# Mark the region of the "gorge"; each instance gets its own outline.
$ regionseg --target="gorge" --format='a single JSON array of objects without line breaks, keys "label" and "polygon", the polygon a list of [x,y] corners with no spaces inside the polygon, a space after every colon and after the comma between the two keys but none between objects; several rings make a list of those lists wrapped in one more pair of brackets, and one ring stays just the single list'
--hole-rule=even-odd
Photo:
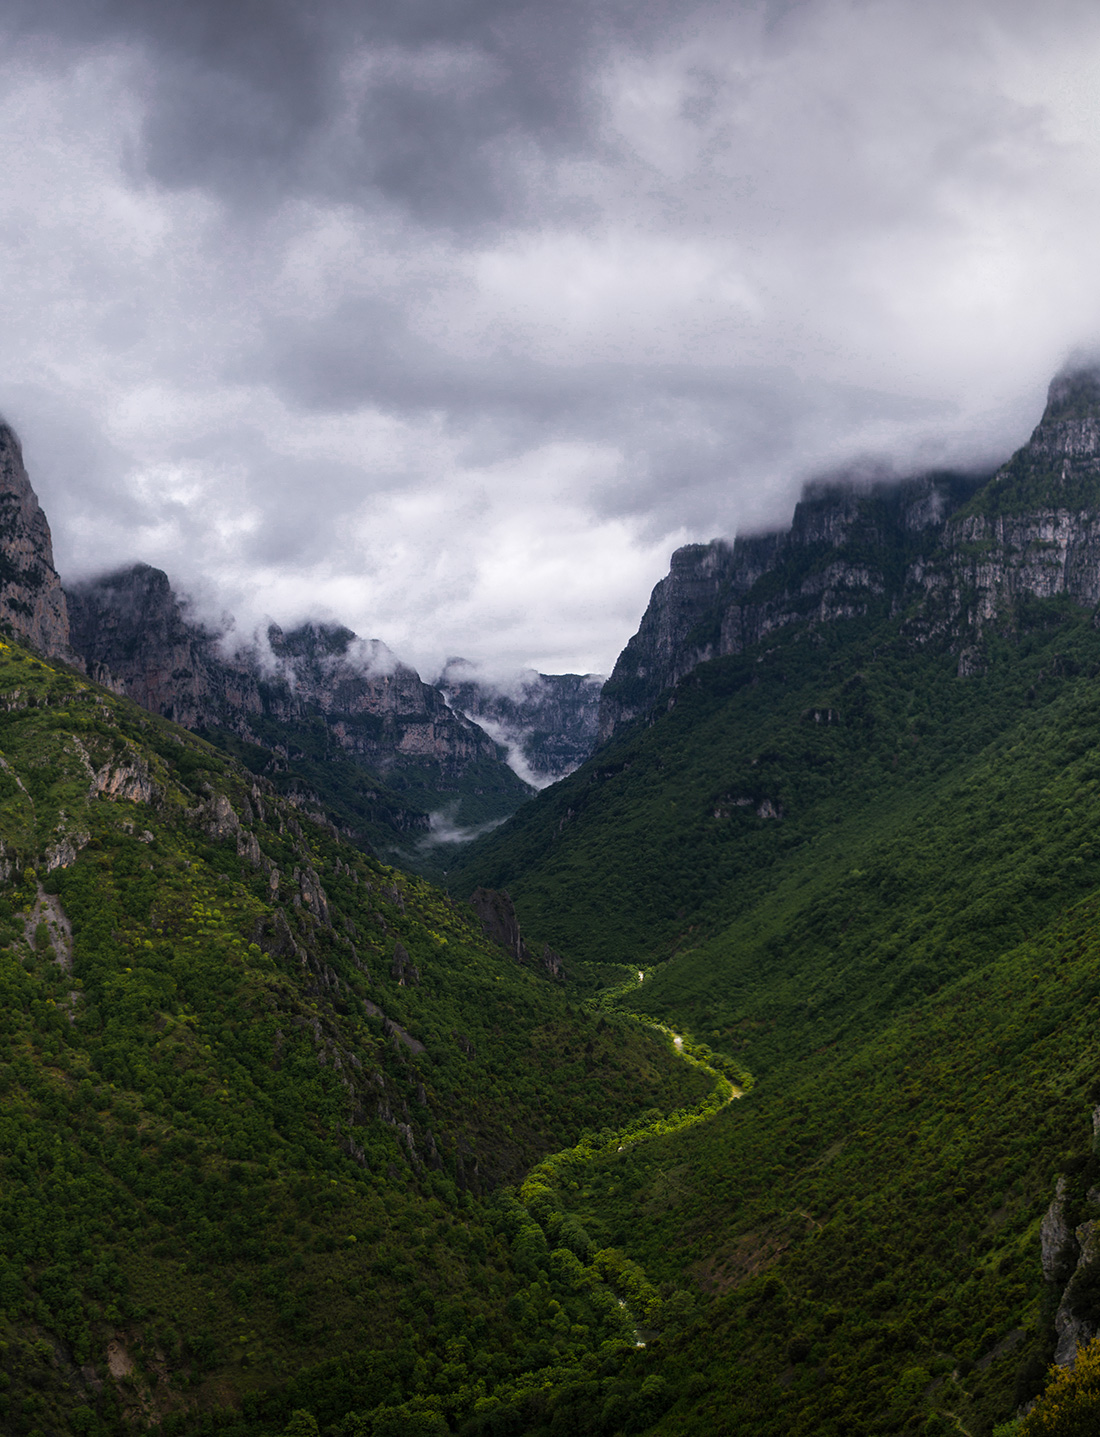
[{"label": "gorge", "polygon": [[[230,653],[148,566],[63,589],[14,434],[0,429],[0,875],[0,1163],[0,1421],[13,1433],[372,1437],[737,1432],[759,1437],[1040,1432],[1048,1364],[1100,1332],[1097,1010],[1100,985],[1100,377],[1089,368],[1057,376],[1032,440],[991,475],[936,471],[893,484],[808,486],[787,530],[679,549],[609,678],[533,675],[496,690],[460,659],[429,685],[376,642],[315,622]],[[443,887],[392,858],[445,802],[483,834],[449,852]],[[515,747],[543,787],[535,794],[504,762],[494,731]]]}]

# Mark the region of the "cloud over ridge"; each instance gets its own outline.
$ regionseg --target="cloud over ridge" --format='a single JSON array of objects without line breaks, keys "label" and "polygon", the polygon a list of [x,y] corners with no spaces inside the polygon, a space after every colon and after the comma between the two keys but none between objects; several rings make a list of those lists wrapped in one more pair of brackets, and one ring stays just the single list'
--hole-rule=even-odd
[{"label": "cloud over ridge", "polygon": [[501,654],[516,668],[608,671],[676,543],[785,520],[803,479],[853,462],[911,468],[997,460],[1027,436],[1063,356],[1100,336],[1100,291],[1091,242],[1100,216],[1100,103],[1093,93],[1100,18],[1089,5],[825,0],[737,5],[295,3],[289,0],[150,6],[133,0],[0,2],[0,159],[9,178],[0,233],[0,407],[23,435],[28,465],[50,516],[62,572],[83,575],[140,557],[243,616],[336,617],[430,671],[449,653]]}]

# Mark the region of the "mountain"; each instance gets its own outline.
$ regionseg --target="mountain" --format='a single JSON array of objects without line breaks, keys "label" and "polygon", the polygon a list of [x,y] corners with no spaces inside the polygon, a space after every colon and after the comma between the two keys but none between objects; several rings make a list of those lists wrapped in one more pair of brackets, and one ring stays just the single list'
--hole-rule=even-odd
[{"label": "mountain", "polygon": [[260,641],[231,649],[220,634],[194,619],[162,571],[140,564],[96,580],[68,587],[73,646],[91,674],[145,707],[210,736],[306,802],[327,804],[350,834],[386,850],[430,835],[430,811],[448,807],[456,821],[475,824],[506,816],[531,792],[503,761],[499,746],[480,728],[449,707],[441,693],[400,662],[378,641],[363,641],[345,627],[311,624],[288,633],[272,625]]},{"label": "mountain", "polygon": [[[608,685],[606,743],[453,860],[449,895],[347,842],[340,811],[304,785],[311,771],[346,814],[362,805],[366,770],[329,729],[391,660],[340,630],[274,634],[252,672],[262,706],[211,742],[95,682],[97,674],[0,642],[0,1424],[12,1433],[250,1437],[624,1437],[630,1433],[806,1437],[1096,1431],[1095,1352],[1068,1363],[1100,1329],[1100,1060],[1100,597],[1099,378],[1059,375],[1033,438],[994,476],[924,475],[899,486],[820,484],[806,493],[788,532],[681,550]],[[169,678],[216,709],[219,679],[181,639]]]},{"label": "mountain", "polygon": [[618,660],[600,698],[599,735],[601,743],[639,715],[701,663],[751,648],[776,629],[810,621],[822,624],[860,616],[883,601],[904,604],[917,568],[940,544],[946,519],[977,490],[980,477],[940,472],[899,484],[880,483],[862,488],[836,481],[808,485],[789,530],[681,548],[674,554],[669,575],[656,586],[640,626]]},{"label": "mountain", "polygon": [[592,674],[545,675],[530,669],[516,676],[510,684],[491,683],[479,676],[478,666],[460,658],[449,660],[436,684],[450,705],[486,729],[509,750],[511,761],[523,778],[541,788],[571,772],[592,753],[597,737],[600,694],[604,677]]},{"label": "mountain", "polygon": [[638,631],[619,658],[602,693],[599,720],[601,743],[643,712],[702,662],[747,650],[778,628],[803,621],[823,623],[860,616],[885,600],[899,610],[916,605],[909,622],[913,631],[980,638],[983,627],[1017,597],[1065,594],[1083,605],[1100,602],[1100,377],[1090,369],[1060,374],[1051,384],[1044,414],[1028,442],[993,477],[937,472],[902,483],[859,487],[836,481],[808,486],[788,530],[681,548],[673,556],[669,575],[656,586]]},{"label": "mountain", "polygon": [[26,474],[19,442],[9,426],[0,422],[0,625],[42,653],[71,660],[69,622],[65,596],[54,565],[50,529]]},{"label": "mountain", "polygon": [[696,1037],[752,1075],[752,1093],[704,1126],[597,1162],[580,1190],[557,1189],[563,1208],[667,1280],[691,1272],[708,1302],[696,1328],[663,1343],[657,1371],[679,1396],[654,1432],[784,1434],[989,1431],[1042,1389],[1047,1363],[1100,1331],[1094,1233],[1100,1231],[1100,1166],[1092,1147],[1100,1080],[1093,1041],[1100,946],[1099,550],[1100,378],[1090,372],[1058,376],[1032,439],[991,477],[931,474],[898,486],[815,486],[802,498],[789,531],[680,551],[603,692],[603,744],[585,764],[464,853],[452,884],[509,890],[520,921],[570,958],[579,984]]}]

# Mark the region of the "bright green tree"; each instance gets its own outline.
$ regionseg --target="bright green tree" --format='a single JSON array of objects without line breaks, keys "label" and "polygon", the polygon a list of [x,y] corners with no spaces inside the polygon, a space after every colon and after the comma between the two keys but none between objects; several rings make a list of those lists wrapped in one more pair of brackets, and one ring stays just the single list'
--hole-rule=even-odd
[{"label": "bright green tree", "polygon": [[1072,1367],[1052,1367],[1050,1384],[1020,1426],[1021,1437],[1094,1437],[1100,1430],[1100,1337],[1078,1350],[1076,1362]]}]

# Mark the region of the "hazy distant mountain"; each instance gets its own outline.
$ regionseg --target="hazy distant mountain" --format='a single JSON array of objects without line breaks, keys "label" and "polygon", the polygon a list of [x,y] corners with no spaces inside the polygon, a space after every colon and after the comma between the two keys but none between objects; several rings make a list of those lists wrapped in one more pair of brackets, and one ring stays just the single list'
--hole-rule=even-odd
[{"label": "hazy distant mountain", "polygon": [[376,640],[366,641],[340,626],[309,624],[288,633],[275,626],[248,644],[228,648],[221,635],[195,620],[162,571],[139,564],[68,589],[73,645],[95,677],[149,709],[201,732],[233,737],[268,753],[264,768],[292,791],[296,769],[306,790],[339,809],[346,800],[347,773],[334,760],[365,770],[376,780],[362,795],[374,823],[395,829],[402,837],[430,834],[430,813],[446,806],[458,821],[471,825],[506,816],[531,793],[505,762],[502,748],[481,728],[450,707],[439,692]]},{"label": "hazy distant mountain", "polygon": [[546,675],[528,669],[508,681],[493,681],[484,676],[477,665],[461,658],[452,658],[437,681],[452,706],[480,724],[509,749],[510,760],[520,776],[541,788],[573,771],[591,753],[596,741],[600,693],[605,679],[595,674]]}]

